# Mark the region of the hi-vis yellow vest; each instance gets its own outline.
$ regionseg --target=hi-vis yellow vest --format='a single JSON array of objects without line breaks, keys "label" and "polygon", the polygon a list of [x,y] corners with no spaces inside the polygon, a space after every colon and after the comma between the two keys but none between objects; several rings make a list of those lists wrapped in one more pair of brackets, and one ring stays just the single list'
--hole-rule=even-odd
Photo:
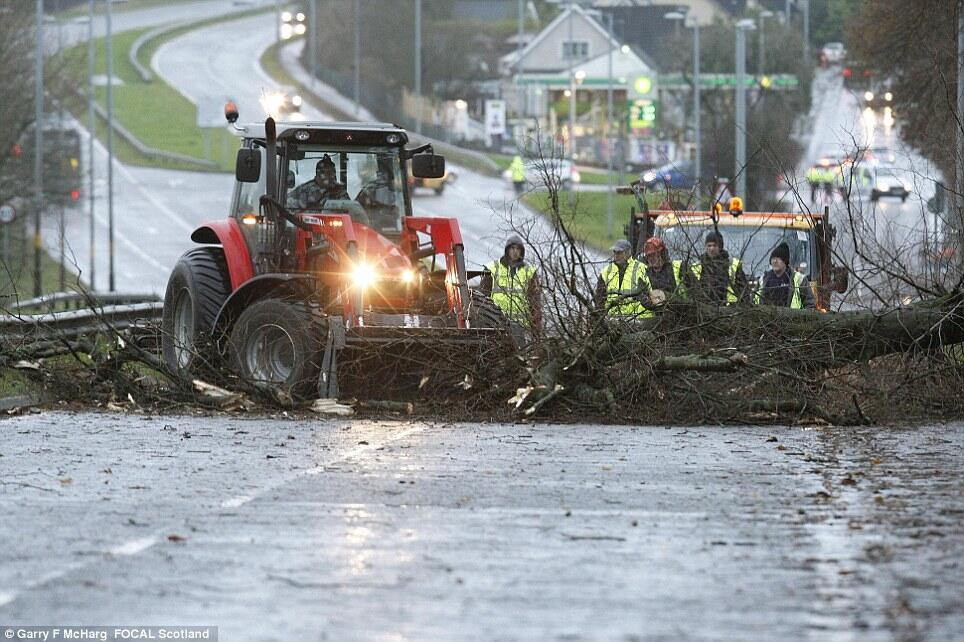
[{"label": "hi-vis yellow vest", "polygon": [[492,291],[491,298],[506,315],[511,320],[521,324],[528,325],[530,316],[527,294],[530,279],[535,275],[535,268],[524,264],[515,269],[514,274],[510,276],[510,269],[497,260],[486,266],[492,277]]},{"label": "hi-vis yellow vest", "polygon": [[631,297],[639,293],[639,281],[645,277],[645,267],[638,261],[632,258],[628,261],[621,280],[618,266],[614,263],[609,264],[603,271],[601,276],[607,288],[606,297],[606,308],[608,314],[619,316],[651,317],[653,313],[645,308],[637,299]]},{"label": "hi-vis yellow vest", "polygon": [[[736,275],[741,266],[741,261],[737,258],[732,258],[731,261],[726,295],[728,304],[732,304],[738,302],[738,297],[734,289]],[[701,278],[702,264],[696,264],[691,267],[691,271],[697,280]]]},{"label": "hi-vis yellow vest", "polygon": [[[789,308],[794,309],[803,309],[802,300],[800,294],[800,290],[804,276],[800,273],[795,271],[793,273],[793,288],[790,300]],[[761,291],[757,291],[755,298],[755,304],[761,304],[762,300]]]},{"label": "hi-vis yellow vest", "polygon": [[[674,291],[664,293],[668,296],[675,294],[679,296],[685,296],[685,291],[683,282],[681,278],[682,266],[682,260],[672,261],[672,265],[676,287]],[[648,272],[644,269],[641,276],[641,279],[646,286],[651,290],[654,288],[648,276]]]}]

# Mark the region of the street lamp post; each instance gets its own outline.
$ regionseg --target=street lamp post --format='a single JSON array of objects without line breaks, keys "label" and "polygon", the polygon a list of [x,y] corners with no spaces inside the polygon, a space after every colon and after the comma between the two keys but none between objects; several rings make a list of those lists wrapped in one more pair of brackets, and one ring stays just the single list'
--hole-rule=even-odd
[{"label": "street lamp post", "polygon": [[415,78],[414,82],[415,86],[416,104],[416,133],[422,134],[421,109],[421,7],[421,0],[415,0]]},{"label": "street lamp post", "polygon": [[318,73],[317,64],[317,43],[318,39],[317,4],[317,0],[310,0],[309,5],[309,19],[310,23],[309,42],[309,53],[311,61],[311,71],[312,75],[311,84],[313,90],[316,86]]},{"label": "street lamp post", "polygon": [[607,238],[612,239],[614,233],[613,194],[614,190],[613,175],[613,140],[612,136],[613,112],[613,13],[607,13],[608,22],[608,30],[607,35],[609,39],[608,54],[607,114],[606,138],[607,144],[607,174],[608,180],[607,203]]},{"label": "street lamp post", "polygon": [[695,168],[694,175],[697,186],[701,178],[702,161],[701,138],[701,95],[700,72],[700,26],[698,20],[694,15],[693,26],[694,37],[693,50],[693,75],[694,79],[693,106],[695,157]]},{"label": "street lamp post", "polygon": [[360,118],[360,5],[359,0],[354,0],[354,63],[353,68],[354,76],[353,80],[354,84],[354,112],[356,120]]},{"label": "street lamp post", "polygon": [[44,202],[43,171],[43,125],[44,103],[43,65],[44,61],[43,36],[43,0],[36,0],[36,45],[35,78],[35,129],[34,176],[36,199],[34,214],[34,296],[38,297],[42,294],[41,257],[41,219]]},{"label": "street lamp post", "polygon": [[107,178],[108,222],[108,249],[109,291],[114,292],[116,288],[115,275],[114,219],[113,202],[113,72],[112,49],[112,0],[106,0],[106,51],[107,77],[106,81],[107,91],[107,127],[108,155]]},{"label": "street lamp post", "polygon": [[95,232],[95,191],[94,146],[96,131],[96,125],[94,105],[95,101],[94,74],[95,70],[94,11],[95,0],[89,0],[88,43],[88,124],[89,130],[88,165],[89,215],[89,249],[90,269],[89,286],[92,291],[96,291],[95,277],[96,273]]},{"label": "street lamp post", "polygon": [[574,5],[572,1],[569,2],[568,30],[569,52],[569,87],[570,91],[569,102],[569,126],[570,162],[575,166],[576,148],[574,130],[576,106],[576,93],[575,78],[573,70],[575,55],[575,50],[573,38],[573,21]]},{"label": "street lamp post", "polygon": [[757,72],[760,76],[765,73],[765,56],[766,52],[765,27],[765,19],[774,16],[773,12],[767,10],[763,10],[758,14],[759,20],[759,30],[758,61]]},{"label": "street lamp post", "polygon": [[736,75],[735,136],[735,161],[736,195],[745,198],[746,192],[746,49],[746,31],[753,29],[755,25],[752,20],[745,19],[736,23]]}]

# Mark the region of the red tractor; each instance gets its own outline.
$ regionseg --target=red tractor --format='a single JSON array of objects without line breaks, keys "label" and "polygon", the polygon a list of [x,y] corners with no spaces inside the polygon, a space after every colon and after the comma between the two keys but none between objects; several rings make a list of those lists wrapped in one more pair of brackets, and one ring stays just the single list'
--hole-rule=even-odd
[{"label": "red tractor", "polygon": [[462,237],[456,219],[412,216],[407,167],[418,177],[437,178],[445,174],[444,158],[433,153],[429,145],[407,150],[407,132],[391,124],[329,123],[276,123],[270,118],[262,124],[236,126],[237,112],[230,103],[225,114],[242,140],[236,163],[236,182],[229,218],[205,223],[193,232],[190,239],[202,245],[182,255],[171,274],[165,298],[162,343],[164,362],[186,379],[217,358],[226,358],[235,374],[264,388],[296,398],[337,397],[339,354],[346,349],[377,356],[393,346],[426,343],[478,344],[500,335],[502,320],[497,308],[468,289]]}]

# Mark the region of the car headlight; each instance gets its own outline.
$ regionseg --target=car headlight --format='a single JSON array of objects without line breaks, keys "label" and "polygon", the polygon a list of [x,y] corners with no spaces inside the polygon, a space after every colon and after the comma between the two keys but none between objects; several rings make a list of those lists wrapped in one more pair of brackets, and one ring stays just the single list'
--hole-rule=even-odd
[{"label": "car headlight", "polygon": [[650,182],[656,179],[657,175],[654,171],[648,171],[643,174],[642,178],[644,182]]},{"label": "car headlight", "polygon": [[303,100],[301,96],[299,95],[294,95],[291,100],[292,105],[297,108],[299,108],[302,106]]},{"label": "car headlight", "polygon": [[357,263],[352,270],[352,278],[354,285],[360,288],[366,288],[373,284],[377,278],[377,273],[373,267],[366,263]]},{"label": "car headlight", "polygon": [[864,97],[865,101],[871,101],[874,99],[874,95],[872,91],[869,91],[865,92]]},{"label": "car headlight", "polygon": [[571,181],[575,183],[579,183],[581,180],[581,176],[579,172],[575,170],[571,170]]}]

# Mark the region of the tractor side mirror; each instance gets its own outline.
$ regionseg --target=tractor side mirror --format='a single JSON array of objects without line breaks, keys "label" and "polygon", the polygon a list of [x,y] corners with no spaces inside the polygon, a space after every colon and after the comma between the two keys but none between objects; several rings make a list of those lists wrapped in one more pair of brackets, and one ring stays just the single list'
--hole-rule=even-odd
[{"label": "tractor side mirror", "polygon": [[250,183],[255,183],[259,181],[261,173],[261,154],[259,150],[250,148],[243,148],[238,150],[236,164],[236,178],[239,182]]},{"label": "tractor side mirror", "polygon": [[434,154],[417,154],[412,157],[411,166],[413,176],[420,178],[442,178],[445,173],[445,160],[443,156]]}]

